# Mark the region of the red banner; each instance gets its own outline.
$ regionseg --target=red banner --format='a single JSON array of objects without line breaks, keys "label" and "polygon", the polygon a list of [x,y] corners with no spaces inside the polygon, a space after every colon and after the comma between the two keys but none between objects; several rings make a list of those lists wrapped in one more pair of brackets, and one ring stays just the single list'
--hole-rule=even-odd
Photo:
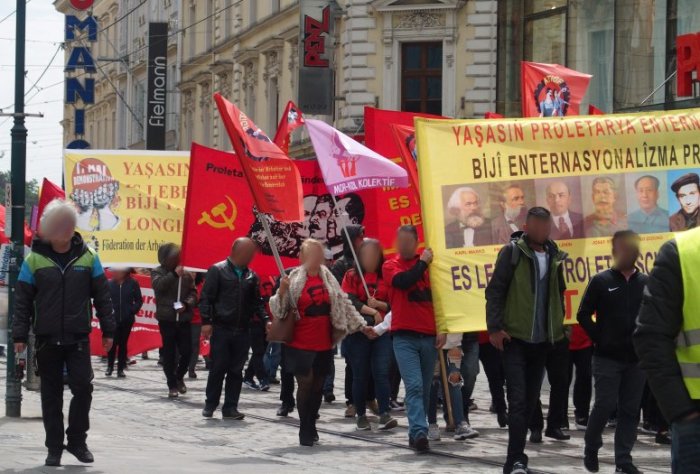
[{"label": "red banner", "polygon": [[[138,354],[159,348],[162,343],[157,321],[155,317],[155,312],[156,308],[154,294],[151,284],[150,277],[146,275],[136,274],[132,276],[139,284],[143,298],[144,304],[136,316],[136,320],[131,333],[128,343],[127,353],[129,357]],[[106,355],[102,347],[102,333],[99,327],[99,322],[97,318],[93,316],[92,325],[93,329],[90,335],[91,354],[101,356]]]},{"label": "red banner", "polygon": [[214,96],[220,114],[237,155],[241,157],[240,162],[256,204],[259,211],[270,215],[281,222],[299,222],[303,220],[302,191],[299,172],[294,163],[278,146],[239,109],[216,92]]},{"label": "red banner", "polygon": [[293,131],[304,124],[304,119],[301,110],[291,101],[289,101],[283,115],[280,120],[275,136],[273,140],[283,152],[288,154],[289,152],[290,137]]},{"label": "red banner", "polygon": [[[234,238],[249,236],[259,244],[262,253],[254,259],[252,267],[265,283],[277,272],[270,246],[261,225],[252,213],[253,199],[246,184],[239,160],[236,155],[193,144],[191,153],[189,187],[183,236],[182,261],[186,268],[203,271],[228,256]],[[288,267],[297,265],[300,246],[304,239],[311,237],[324,242],[337,258],[342,254],[342,229],[339,219],[343,212],[347,212],[351,223],[368,225],[366,211],[368,207],[357,193],[338,197],[338,209],[336,209],[323,181],[317,161],[297,161],[303,188],[304,221],[299,223],[286,223],[273,220],[269,222],[284,265]]]},{"label": "red banner", "polygon": [[593,105],[589,104],[588,113],[590,115],[602,115],[606,114],[604,112]]},{"label": "red banner", "polygon": [[580,104],[586,92],[592,76],[555,64],[548,64],[521,61],[522,113],[523,117],[541,117],[578,115]]},{"label": "red banner", "polygon": [[[387,249],[392,249],[397,228],[404,224],[415,224],[418,228],[420,241],[423,242],[422,219],[415,188],[411,187],[406,189],[390,188],[384,188],[362,192],[363,199],[374,204],[368,211],[367,235],[378,238]],[[433,115],[394,111],[365,107],[365,144],[373,150],[401,165],[401,153],[393,136],[391,124],[413,127],[413,117],[441,118]]]},{"label": "red banner", "polygon": [[414,127],[394,124],[390,124],[397,147],[400,151],[401,165],[407,170],[411,185],[417,192],[412,193],[420,205],[420,190],[417,163],[417,153],[415,137],[415,131]]}]

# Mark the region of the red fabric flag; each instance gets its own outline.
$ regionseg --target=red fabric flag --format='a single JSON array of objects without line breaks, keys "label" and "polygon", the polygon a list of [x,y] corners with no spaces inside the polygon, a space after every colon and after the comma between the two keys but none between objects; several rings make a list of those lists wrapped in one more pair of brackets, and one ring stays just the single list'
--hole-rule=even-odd
[{"label": "red fabric flag", "polygon": [[601,110],[594,106],[590,104],[589,103],[588,114],[591,115],[605,115],[605,113]]},{"label": "red fabric flag", "polygon": [[522,117],[542,117],[578,115],[580,104],[586,92],[592,76],[555,64],[547,64],[522,61],[521,66],[522,106]]},{"label": "red fabric flag", "polygon": [[420,193],[419,180],[417,164],[417,153],[414,127],[395,124],[391,124],[392,132],[398,148],[400,152],[401,161],[401,165],[407,170],[411,185],[417,192],[413,193],[420,204]]},{"label": "red fabric flag", "polygon": [[59,186],[55,184],[46,178],[44,178],[42,184],[40,191],[38,207],[38,217],[40,218],[46,205],[55,199],[65,199],[65,191]]},{"label": "red fabric flag", "polygon": [[494,112],[486,112],[485,114],[485,118],[488,119],[499,119],[506,118],[502,115]]},{"label": "red fabric flag", "polygon": [[290,137],[292,132],[305,123],[302,112],[293,101],[289,101],[283,115],[280,120],[273,142],[286,154],[290,153],[289,152]]},{"label": "red fabric flag", "polygon": [[[0,244],[8,244],[12,240],[5,235],[6,219],[6,210],[4,206],[0,205]],[[25,221],[24,226],[24,245],[31,246],[33,235],[33,233]]]},{"label": "red fabric flag", "polygon": [[269,214],[280,222],[298,222],[303,220],[302,187],[299,172],[295,164],[278,146],[239,109],[216,92],[214,97],[222,119],[240,162],[255,201],[258,211]]}]

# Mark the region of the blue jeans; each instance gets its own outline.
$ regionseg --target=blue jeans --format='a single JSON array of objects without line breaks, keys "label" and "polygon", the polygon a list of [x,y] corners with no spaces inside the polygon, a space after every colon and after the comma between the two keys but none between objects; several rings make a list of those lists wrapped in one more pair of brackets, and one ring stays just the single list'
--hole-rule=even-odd
[{"label": "blue jeans", "polygon": [[281,362],[281,343],[269,343],[265,354],[263,360],[264,367],[267,374],[270,379],[276,378],[278,368]]},{"label": "blue jeans", "polygon": [[[450,375],[454,373],[460,373],[460,368],[447,359],[447,351],[443,350],[442,355],[446,362],[447,375],[452,412],[455,426],[459,426],[464,420],[464,405],[462,397],[462,389],[463,383],[453,385],[449,380]],[[438,391],[442,390],[442,376],[434,376],[433,382],[431,386],[430,401],[428,416],[428,420],[430,424],[437,423],[437,405]],[[447,410],[445,410],[445,418],[447,423]]]},{"label": "blue jeans", "polygon": [[464,384],[461,390],[461,397],[463,401],[463,411],[468,422],[469,409],[470,403],[469,401],[472,397],[475,386],[476,380],[480,370],[479,365],[479,344],[477,340],[467,342],[462,344],[463,357],[460,369]]},{"label": "blue jeans", "polygon": [[700,420],[697,419],[689,421],[672,423],[672,474],[696,474],[700,473],[700,451],[697,446],[700,446]]},{"label": "blue jeans", "polygon": [[392,346],[391,339],[388,333],[383,335],[375,340],[369,340],[363,333],[356,333],[347,337],[345,341],[345,348],[346,356],[351,366],[353,375],[352,392],[354,404],[358,416],[365,416],[368,386],[371,373],[374,380],[376,397],[381,415],[389,412],[390,390],[389,372],[391,363],[391,356]]},{"label": "blue jeans", "polygon": [[427,414],[430,397],[430,388],[437,356],[437,352],[435,348],[435,336],[407,333],[394,333],[393,338],[393,346],[400,373],[403,379],[406,393],[405,400],[406,411],[409,424],[409,438],[414,439],[420,434],[427,436],[428,428],[426,412]]}]

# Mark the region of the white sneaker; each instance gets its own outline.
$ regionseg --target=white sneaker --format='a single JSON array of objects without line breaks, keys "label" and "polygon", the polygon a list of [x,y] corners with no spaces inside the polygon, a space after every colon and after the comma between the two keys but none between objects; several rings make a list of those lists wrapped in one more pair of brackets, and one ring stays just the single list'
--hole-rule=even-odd
[{"label": "white sneaker", "polygon": [[479,437],[479,432],[471,427],[467,422],[462,422],[457,428],[453,437],[454,440],[460,440],[473,439]]},{"label": "white sneaker", "polygon": [[431,441],[438,441],[441,439],[440,430],[438,424],[430,424],[429,427],[428,440]]}]

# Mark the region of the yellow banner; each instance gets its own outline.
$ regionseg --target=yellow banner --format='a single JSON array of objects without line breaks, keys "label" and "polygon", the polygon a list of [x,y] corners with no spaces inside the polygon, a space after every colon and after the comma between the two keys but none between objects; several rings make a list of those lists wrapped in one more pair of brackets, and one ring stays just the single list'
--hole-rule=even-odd
[{"label": "yellow banner", "polygon": [[679,231],[696,226],[700,201],[700,109],[636,114],[535,119],[453,120],[416,119],[421,197],[426,244],[434,249],[435,260],[431,267],[431,281],[439,327],[449,333],[485,330],[485,288],[491,276],[498,251],[509,242],[511,233],[522,229],[527,208],[540,205],[550,210],[553,216],[552,237],[569,256],[565,263],[567,322],[573,322],[585,287],[592,276],[610,267],[612,262],[610,239],[615,231],[629,228],[641,234],[643,252],[637,266],[644,272],[650,272],[659,246],[671,236],[668,231]]},{"label": "yellow banner", "polygon": [[64,171],[66,195],[74,201],[79,211],[78,230],[88,245],[96,249],[104,266],[126,266],[153,267],[158,265],[157,252],[159,246],[168,242],[181,243],[189,166],[189,152],[153,151],[134,150],[124,151],[96,150],[64,150]]}]

